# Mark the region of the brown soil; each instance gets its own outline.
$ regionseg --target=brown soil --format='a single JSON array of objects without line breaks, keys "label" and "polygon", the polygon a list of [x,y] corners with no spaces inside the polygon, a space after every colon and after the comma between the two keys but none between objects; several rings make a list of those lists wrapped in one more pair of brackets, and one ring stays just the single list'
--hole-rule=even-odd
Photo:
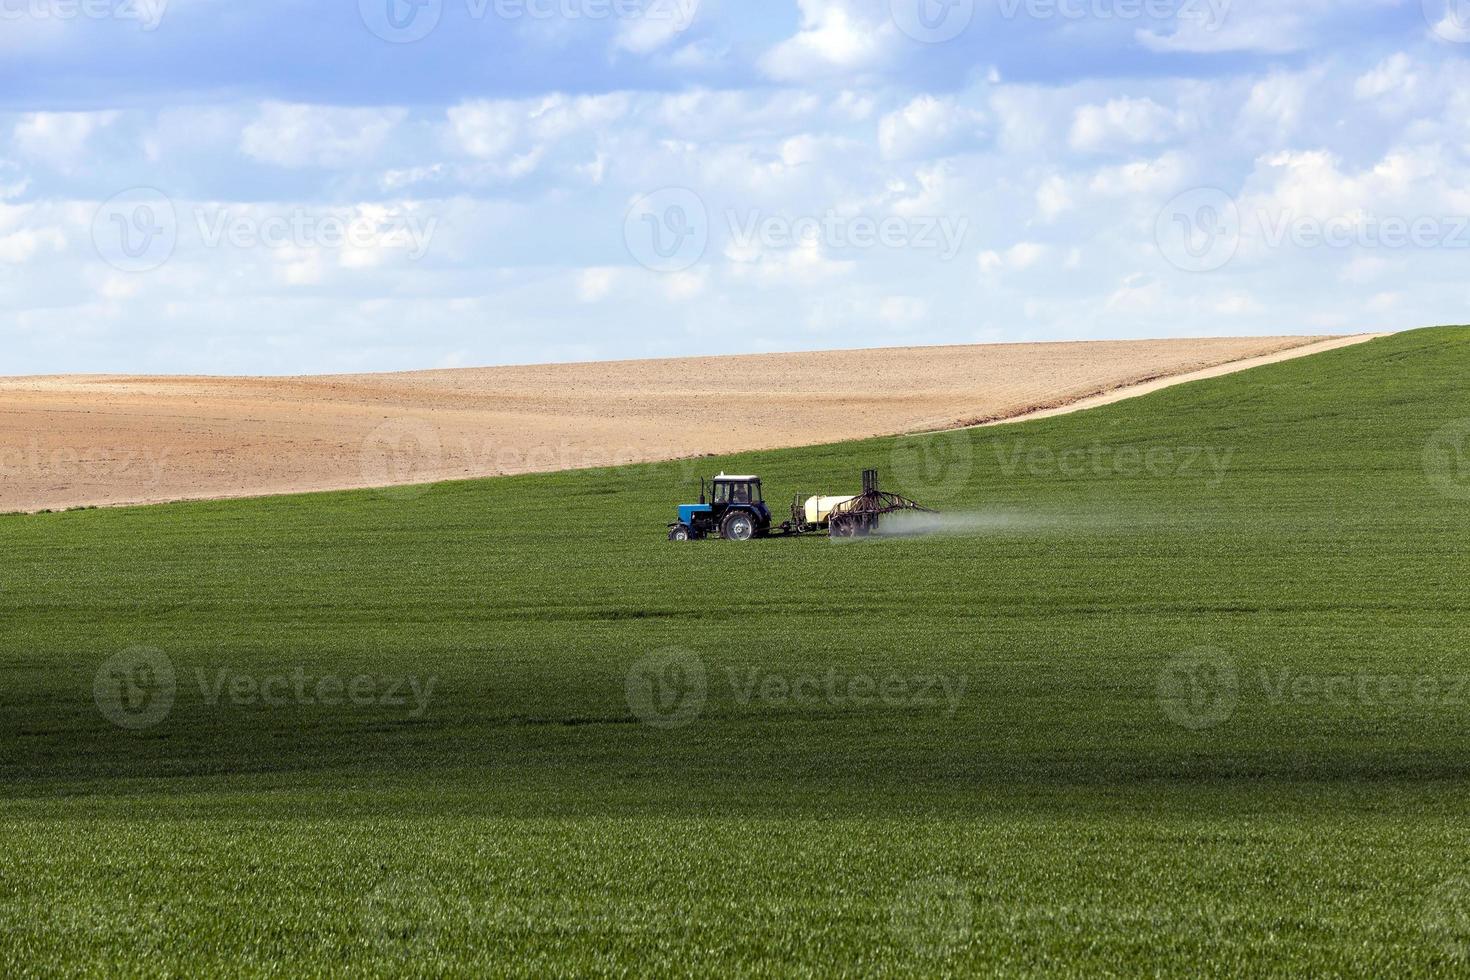
[{"label": "brown soil", "polygon": [[1113,399],[1186,379],[1194,372],[1250,366],[1256,358],[1282,359],[1366,338],[1289,337],[1000,345],[827,352],[288,378],[57,376],[0,379],[0,512],[413,484],[448,479],[611,465],[820,443],[991,422]]}]

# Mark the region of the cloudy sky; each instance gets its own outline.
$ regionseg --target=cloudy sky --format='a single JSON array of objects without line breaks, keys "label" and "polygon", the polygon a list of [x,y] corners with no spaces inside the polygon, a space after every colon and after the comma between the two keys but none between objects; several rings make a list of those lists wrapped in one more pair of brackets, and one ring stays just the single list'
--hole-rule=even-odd
[{"label": "cloudy sky", "polygon": [[1470,103],[1470,0],[250,0],[0,0],[0,374],[67,372],[301,373],[907,344],[1385,330],[1470,319]]}]

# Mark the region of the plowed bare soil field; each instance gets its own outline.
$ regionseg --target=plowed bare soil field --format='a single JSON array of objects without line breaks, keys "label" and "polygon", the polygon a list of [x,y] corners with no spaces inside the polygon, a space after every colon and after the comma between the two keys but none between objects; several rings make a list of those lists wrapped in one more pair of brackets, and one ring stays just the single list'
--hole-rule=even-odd
[{"label": "plowed bare soil field", "polygon": [[605,466],[815,444],[1001,421],[1091,404],[1368,338],[1270,337],[934,347],[444,370],[388,374],[294,377],[53,376],[0,379],[0,512],[235,497],[434,482],[442,480]]}]

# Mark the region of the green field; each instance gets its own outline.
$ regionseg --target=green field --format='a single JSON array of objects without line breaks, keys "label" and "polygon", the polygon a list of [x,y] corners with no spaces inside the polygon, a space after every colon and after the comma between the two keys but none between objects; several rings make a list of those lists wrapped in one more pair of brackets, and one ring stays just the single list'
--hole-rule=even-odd
[{"label": "green field", "polygon": [[[661,465],[449,484],[425,488],[0,518],[0,973],[821,974],[1446,974],[1470,971],[1470,327],[1412,332],[1028,425]],[[700,472],[759,471],[770,496],[849,489],[871,464],[889,486],[945,511],[941,532],[839,545],[821,539],[670,545],[662,530]]]}]

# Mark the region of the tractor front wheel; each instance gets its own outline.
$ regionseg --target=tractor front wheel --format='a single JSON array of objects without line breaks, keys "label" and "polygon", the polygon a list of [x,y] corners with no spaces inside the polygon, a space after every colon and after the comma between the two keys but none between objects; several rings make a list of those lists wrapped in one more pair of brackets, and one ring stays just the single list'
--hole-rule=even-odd
[{"label": "tractor front wheel", "polygon": [[682,542],[689,541],[691,537],[690,530],[687,525],[680,524],[669,531],[668,540],[672,542]]},{"label": "tractor front wheel", "polygon": [[749,541],[755,534],[755,525],[750,515],[738,511],[727,516],[722,524],[721,532],[723,537],[728,540],[739,541]]}]

